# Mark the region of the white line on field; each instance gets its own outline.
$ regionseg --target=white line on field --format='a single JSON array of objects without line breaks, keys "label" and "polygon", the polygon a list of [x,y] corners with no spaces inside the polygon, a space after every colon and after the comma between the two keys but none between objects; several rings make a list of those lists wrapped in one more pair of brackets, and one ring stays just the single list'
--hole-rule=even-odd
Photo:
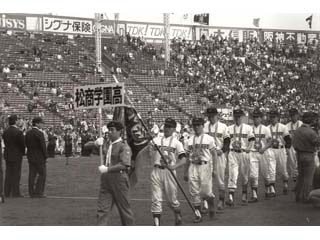
[{"label": "white line on field", "polygon": [[[96,200],[99,198],[95,197],[71,197],[55,196],[47,196],[48,199],[71,199],[88,200]],[[151,199],[137,198],[131,198],[130,201],[151,201]],[[181,202],[186,202],[186,200],[178,200]]]}]

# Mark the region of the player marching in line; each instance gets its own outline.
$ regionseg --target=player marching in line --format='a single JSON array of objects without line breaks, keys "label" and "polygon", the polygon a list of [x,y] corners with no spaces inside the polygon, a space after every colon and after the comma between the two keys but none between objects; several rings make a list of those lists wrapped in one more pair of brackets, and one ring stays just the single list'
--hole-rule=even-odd
[{"label": "player marching in line", "polygon": [[258,188],[259,168],[265,183],[265,193],[267,197],[270,192],[270,188],[269,183],[270,178],[269,173],[270,160],[274,159],[273,153],[270,149],[271,143],[271,133],[269,128],[261,124],[263,113],[259,109],[255,109],[252,113],[253,123],[253,132],[255,139],[254,145],[250,154],[250,177],[252,193],[252,196],[249,202],[253,203],[258,201]]},{"label": "player marching in line", "polygon": [[[293,147],[292,145],[289,149],[288,156],[288,169],[291,177],[294,183],[295,183],[298,175],[297,163],[297,159],[296,152]],[[302,121],[298,120],[299,118],[299,113],[297,109],[295,108],[291,108],[289,111],[289,113],[291,121],[286,124],[287,127],[289,131],[291,139],[296,129],[297,129],[302,125]]]},{"label": "player marching in line", "polygon": [[243,123],[243,118],[244,114],[243,110],[239,109],[233,110],[234,124],[228,127],[228,131],[230,135],[231,141],[230,148],[230,152],[228,156],[229,160],[228,164],[229,170],[229,177],[228,181],[229,197],[226,203],[229,206],[234,206],[234,194],[237,187],[237,183],[239,172],[242,178],[242,204],[247,204],[248,200],[247,193],[249,174],[250,162],[250,152],[253,147],[255,138],[252,129],[252,127],[247,124]]},{"label": "player marching in line", "polygon": [[[154,167],[151,174],[151,180],[152,200],[151,211],[153,215],[154,223],[155,226],[160,226],[160,219],[162,211],[162,195],[163,190],[170,206],[173,210],[175,214],[175,225],[181,225],[182,221],[181,211],[179,202],[177,198],[177,184],[174,178],[167,168],[169,168],[174,171],[186,163],[186,156],[185,151],[183,145],[173,134],[175,131],[177,124],[175,120],[170,118],[166,118],[164,125],[164,136],[160,137],[156,137],[153,141],[160,149],[165,158],[168,165],[162,160],[159,152],[155,149],[153,149],[152,154],[152,158],[154,162]],[[177,157],[179,160],[177,163]]]},{"label": "player marching in line", "polygon": [[283,187],[283,194],[287,195],[288,191],[288,182],[289,176],[287,170],[287,155],[291,146],[291,140],[289,132],[287,127],[279,122],[279,114],[276,110],[272,110],[269,112],[270,124],[268,127],[270,129],[272,138],[271,150],[274,154],[274,159],[270,163],[269,173],[270,177],[270,190],[269,197],[275,197],[276,194],[275,189],[276,174],[277,168],[280,173],[282,177],[284,186]]},{"label": "player marching in line", "polygon": [[[189,182],[189,189],[193,204],[196,210],[197,215],[194,222],[197,223],[202,221],[201,210],[201,201],[206,200],[208,204],[209,208],[209,213],[210,219],[213,219],[215,214],[214,204],[215,196],[212,190],[212,182],[213,174],[212,170],[217,168],[215,166],[217,160],[216,145],[215,147],[214,139],[203,131],[204,125],[204,118],[195,118],[192,120],[192,124],[195,134],[186,141],[185,148],[187,152],[187,163],[185,169],[185,174],[184,179]],[[213,168],[210,163],[212,160]]]},{"label": "player marching in line", "polygon": [[225,196],[225,172],[227,164],[227,160],[226,155],[229,149],[230,142],[230,138],[227,125],[219,121],[217,108],[213,107],[209,107],[206,111],[208,117],[208,121],[204,124],[204,132],[208,134],[214,138],[215,144],[217,148],[216,153],[217,151],[217,160],[215,172],[216,174],[215,176],[218,183],[219,191],[219,196],[218,207],[217,205],[218,210],[222,210],[224,208]]}]

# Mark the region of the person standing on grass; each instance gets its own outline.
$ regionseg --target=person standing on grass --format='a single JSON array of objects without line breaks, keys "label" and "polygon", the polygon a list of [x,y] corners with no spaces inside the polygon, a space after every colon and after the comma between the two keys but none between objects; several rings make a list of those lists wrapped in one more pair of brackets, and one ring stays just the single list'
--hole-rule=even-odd
[{"label": "person standing on grass", "polygon": [[29,164],[29,177],[28,182],[29,194],[31,198],[44,198],[45,196],[44,194],[46,178],[46,160],[48,157],[44,134],[41,129],[42,127],[43,121],[41,117],[35,117],[32,121],[33,127],[26,134],[27,157]]}]

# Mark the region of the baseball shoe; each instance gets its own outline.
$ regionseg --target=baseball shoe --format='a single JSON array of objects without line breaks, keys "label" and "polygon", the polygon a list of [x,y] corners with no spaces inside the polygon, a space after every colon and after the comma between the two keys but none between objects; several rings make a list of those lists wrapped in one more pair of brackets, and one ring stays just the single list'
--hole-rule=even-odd
[{"label": "baseball shoe", "polygon": [[270,192],[269,194],[268,192],[268,197],[271,198],[276,197],[276,193],[274,192]]},{"label": "baseball shoe", "polygon": [[175,216],[175,226],[180,226],[182,223],[182,217],[181,213],[176,213]]},{"label": "baseball shoe", "polygon": [[258,202],[258,198],[252,197],[249,201],[249,203],[254,203]]},{"label": "baseball shoe", "polygon": [[227,205],[231,207],[235,206],[234,205],[234,201],[230,199],[229,199],[224,203]]},{"label": "baseball shoe", "polygon": [[202,217],[200,216],[196,216],[193,222],[196,223],[198,223],[202,221]]},{"label": "baseball shoe", "polygon": [[220,211],[224,209],[224,202],[221,200],[219,200],[217,207],[218,210]]},{"label": "baseball shoe", "polygon": [[158,217],[154,217],[154,226],[160,226],[160,218]]}]

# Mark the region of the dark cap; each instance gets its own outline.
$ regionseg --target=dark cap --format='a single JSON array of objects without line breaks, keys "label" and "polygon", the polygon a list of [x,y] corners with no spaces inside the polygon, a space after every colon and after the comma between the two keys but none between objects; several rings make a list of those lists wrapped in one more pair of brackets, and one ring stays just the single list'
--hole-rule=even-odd
[{"label": "dark cap", "polygon": [[260,109],[254,109],[252,113],[252,117],[262,117],[263,115],[263,114]]},{"label": "dark cap", "polygon": [[218,114],[218,112],[216,108],[214,107],[209,107],[208,109],[207,107],[206,114],[209,115],[214,115]]},{"label": "dark cap", "polygon": [[298,110],[296,108],[293,108],[289,109],[289,114],[291,115],[295,115],[299,114]]},{"label": "dark cap", "polygon": [[269,117],[274,117],[279,116],[279,112],[276,110],[270,110],[268,114],[271,116]]},{"label": "dark cap", "polygon": [[177,124],[175,120],[171,118],[166,118],[165,121],[164,126],[167,127],[172,128],[176,128]]},{"label": "dark cap", "polygon": [[192,119],[192,125],[204,125],[204,119],[202,118],[196,118],[198,117]]},{"label": "dark cap", "polygon": [[118,121],[112,121],[107,124],[107,128],[112,128],[112,127],[116,128],[117,131],[119,131],[123,129],[124,127],[122,123]]},{"label": "dark cap", "polygon": [[8,117],[9,125],[14,125],[18,119],[18,116],[15,114],[13,114]]},{"label": "dark cap", "polygon": [[306,124],[310,124],[311,123],[317,118],[318,118],[318,114],[314,112],[305,112],[304,114],[303,112],[302,118],[302,122]]},{"label": "dark cap", "polygon": [[233,115],[236,116],[240,116],[245,115],[243,110],[241,109],[237,109],[233,110]]},{"label": "dark cap", "polygon": [[32,125],[39,124],[40,123],[44,123],[43,119],[40,117],[34,117],[32,121]]}]

